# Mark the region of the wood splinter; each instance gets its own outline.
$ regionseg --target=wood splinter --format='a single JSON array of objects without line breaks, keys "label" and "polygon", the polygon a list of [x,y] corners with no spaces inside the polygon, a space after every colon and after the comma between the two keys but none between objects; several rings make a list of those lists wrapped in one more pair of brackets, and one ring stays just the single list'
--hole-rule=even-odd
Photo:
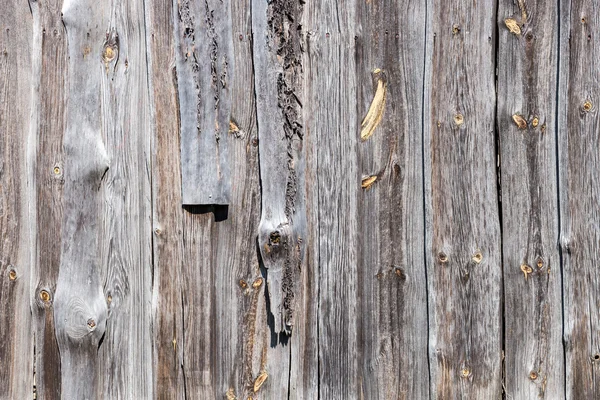
[{"label": "wood splinter", "polygon": [[376,91],[366,115],[362,121],[361,126],[361,132],[360,137],[362,141],[366,141],[371,136],[381,120],[384,111],[387,93],[387,84],[384,73],[381,69],[375,69],[372,74],[377,77],[377,86]]}]

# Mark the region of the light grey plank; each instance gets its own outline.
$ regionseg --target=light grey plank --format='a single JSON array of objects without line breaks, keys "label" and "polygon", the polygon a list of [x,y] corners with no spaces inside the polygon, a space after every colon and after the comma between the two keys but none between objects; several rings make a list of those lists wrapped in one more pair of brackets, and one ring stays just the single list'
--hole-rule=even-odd
[{"label": "light grey plank", "polygon": [[358,133],[362,116],[356,115],[357,101],[357,87],[354,38],[355,2],[350,2],[339,8],[336,1],[307,2],[305,9],[306,49],[305,64],[306,95],[305,130],[316,137],[310,142],[316,146],[317,180],[308,183],[317,187],[318,207],[318,236],[314,238],[318,247],[318,286],[318,330],[319,394],[322,399],[359,398],[362,385],[360,343],[358,333],[359,308],[357,294],[359,285],[358,276],[359,257],[358,204],[362,189],[357,159],[358,155]]},{"label": "light grey plank", "polygon": [[32,315],[30,311],[31,247],[30,241],[28,173],[28,145],[32,99],[32,55],[33,21],[27,0],[10,0],[0,3],[1,22],[0,27],[0,341],[0,364],[0,397],[6,399],[32,398],[33,392],[33,350]]},{"label": "light grey plank", "polygon": [[106,174],[102,192],[102,220],[99,239],[101,244],[100,258],[103,268],[103,284],[109,311],[106,333],[98,352],[100,367],[99,372],[98,398],[124,399],[139,398],[153,398],[152,384],[151,299],[152,247],[150,177],[150,119],[148,95],[144,10],[142,0],[124,2],[111,2],[110,19],[105,31],[101,102],[103,134],[111,166]]},{"label": "light grey plank", "polygon": [[600,128],[598,108],[600,93],[598,89],[599,69],[596,61],[600,55],[600,45],[597,40],[600,12],[597,2],[587,0],[571,1],[560,1],[560,43],[558,148],[559,152],[561,233],[560,242],[562,251],[564,286],[564,333],[566,380],[566,399],[599,398],[600,386],[598,382],[600,363],[600,311],[600,276],[596,265],[599,254],[600,216],[597,197],[599,170],[599,157],[598,153]]},{"label": "light grey plank", "polygon": [[427,245],[431,394],[433,398],[453,399],[466,398],[496,399],[501,397],[502,352],[501,333],[501,248],[496,176],[495,127],[495,46],[496,2],[492,0],[473,2],[451,2],[434,0],[428,2],[425,113],[425,184],[427,224]]},{"label": "light grey plank", "polygon": [[[561,263],[557,243],[558,233],[556,135],[556,107],[558,32],[558,4],[536,1],[517,2],[501,0],[498,11],[499,46],[498,53],[498,120],[502,202],[505,326],[505,390],[507,398],[559,398],[564,391],[564,361],[562,337]],[[519,128],[512,116],[521,117],[528,124],[525,128]]]},{"label": "light grey plank", "polygon": [[55,327],[61,362],[61,397],[87,399],[96,397],[98,380],[98,346],[106,328],[107,306],[102,284],[99,236],[101,229],[101,188],[110,162],[102,135],[101,81],[104,70],[103,60],[109,55],[103,46],[109,19],[109,9],[107,5],[88,0],[65,0],[62,7],[62,18],[68,42],[68,96],[66,112],[66,125],[63,142],[65,158],[62,174],[64,181],[64,209],[60,266],[54,300]]},{"label": "light grey plank", "polygon": [[176,66],[178,86],[181,142],[181,162],[182,200],[183,204],[229,204],[231,193],[231,167],[229,163],[229,120],[231,109],[231,98],[230,89],[233,73],[232,20],[229,1],[215,0],[173,0],[173,7]]}]

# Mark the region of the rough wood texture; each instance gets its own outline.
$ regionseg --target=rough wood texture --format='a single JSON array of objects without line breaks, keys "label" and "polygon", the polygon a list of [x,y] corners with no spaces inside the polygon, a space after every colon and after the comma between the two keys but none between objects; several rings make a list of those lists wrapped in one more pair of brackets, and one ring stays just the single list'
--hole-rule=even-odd
[{"label": "rough wood texture", "polygon": [[428,2],[428,45],[425,105],[425,184],[427,223],[427,260],[428,264],[431,388],[433,398],[453,399],[464,398],[498,399],[501,392],[502,357],[501,328],[501,247],[496,177],[495,126],[495,1],[453,2],[434,0]]},{"label": "rough wood texture", "polygon": [[[507,398],[521,399],[538,398],[556,398],[564,392],[564,361],[562,341],[561,264],[557,244],[558,233],[556,135],[556,108],[558,32],[558,5],[541,1],[526,1],[516,4],[509,0],[500,0],[498,12],[499,39],[498,60],[498,107],[499,151],[500,155],[503,237],[505,349],[505,390]],[[512,116],[521,116],[528,126],[520,128]]]},{"label": "rough wood texture", "polygon": [[34,334],[35,344],[35,379],[37,399],[60,399],[61,369],[60,358],[56,336],[53,304],[61,257],[61,238],[63,214],[64,162],[63,139],[66,121],[67,84],[65,77],[67,70],[67,39],[61,17],[62,0],[44,1],[29,1],[33,17],[33,66],[34,94],[32,114],[32,134],[29,142],[31,167],[33,175],[31,192],[34,194],[30,200],[31,218],[34,222],[35,252],[33,262],[31,303],[35,327]]},{"label": "rough wood texture", "polygon": [[231,168],[229,155],[231,98],[230,88],[233,77],[232,19],[229,1],[215,0],[173,0],[173,7],[176,66],[180,119],[182,200],[183,204],[229,204],[231,188]]},{"label": "rough wood texture", "polygon": [[304,238],[306,219],[304,204],[304,179],[305,159],[302,151],[304,131],[302,111],[303,33],[301,21],[304,6],[302,1],[275,0],[271,2],[253,0],[252,9],[256,104],[258,125],[262,203],[261,219],[258,231],[258,243],[262,261],[266,270],[269,311],[274,320],[273,327],[275,333],[292,334],[296,299],[300,285],[300,267],[304,250]]},{"label": "rough wood texture", "polygon": [[153,398],[152,383],[151,293],[152,288],[151,204],[150,146],[151,140],[147,74],[144,10],[144,1],[131,0],[126,2],[115,1],[111,3],[109,24],[104,27],[104,59],[97,57],[103,64],[101,83],[102,93],[101,102],[103,134],[110,165],[102,186],[102,211],[100,232],[102,277],[109,313],[105,337],[99,349],[99,380],[97,398],[125,399],[142,398]]},{"label": "rough wood texture", "polygon": [[[429,397],[426,277],[424,250],[423,172],[422,163],[422,113],[425,41],[425,2],[387,0],[374,2],[356,1],[356,21],[362,21],[361,30],[341,32],[351,39],[355,35],[355,66],[357,86],[356,101],[351,118],[361,123],[360,134],[367,128],[369,136],[358,144],[358,176],[354,177],[353,187],[359,188],[357,216],[358,226],[359,237],[358,246],[357,294],[359,322],[357,329],[362,358],[360,368],[360,395],[366,399],[424,399]],[[353,131],[347,135],[357,141],[359,132]],[[372,183],[364,184],[369,177],[376,177]],[[368,121],[372,109],[376,116]],[[361,179],[361,184],[357,186],[357,178]],[[409,25],[403,21],[415,21]]]},{"label": "rough wood texture", "polygon": [[101,203],[100,190],[109,166],[109,160],[102,135],[101,81],[105,66],[111,61],[114,54],[105,46],[106,28],[109,24],[109,9],[90,0],[66,0],[62,7],[62,15],[68,42],[68,96],[65,133],[63,142],[65,158],[62,174],[64,181],[64,212],[61,239],[62,246],[59,272],[54,300],[55,330],[60,352],[61,368],[61,397],[87,399],[96,397],[96,389],[98,382],[98,345],[106,329],[107,305],[102,283],[99,237],[101,229]]},{"label": "rough wood texture", "polygon": [[8,0],[0,3],[0,15],[2,19],[0,34],[0,361],[0,397],[19,399],[31,398],[33,383],[33,361],[32,320],[29,301],[30,297],[31,257],[28,193],[28,142],[30,126],[32,82],[31,65],[33,31],[32,17],[29,12],[27,0]]},{"label": "rough wood texture", "polygon": [[319,397],[324,399],[347,398],[359,398],[361,383],[361,364],[357,328],[359,318],[357,292],[359,283],[357,279],[359,233],[357,229],[358,197],[361,193],[359,172],[357,162],[359,122],[362,116],[356,115],[357,103],[357,85],[355,74],[354,32],[349,30],[355,20],[355,7],[353,2],[343,7],[337,7],[337,1],[307,2],[305,6],[305,27],[307,34],[305,71],[306,87],[306,103],[309,108],[305,115],[305,130],[315,135],[317,172],[315,181],[309,183],[317,187],[318,205],[318,237],[318,317]]},{"label": "rough wood texture", "polygon": [[558,140],[560,181],[561,239],[564,281],[564,330],[566,381],[566,398],[571,399],[600,398],[599,370],[600,362],[600,327],[599,300],[600,276],[596,265],[600,252],[598,245],[600,232],[598,226],[600,219],[597,197],[599,170],[599,159],[598,154],[600,126],[598,108],[600,97],[598,86],[599,71],[596,61],[600,54],[600,43],[597,36],[600,19],[600,9],[597,3],[589,0],[570,1],[566,0],[560,3],[561,22],[560,26],[559,121],[559,136]]}]

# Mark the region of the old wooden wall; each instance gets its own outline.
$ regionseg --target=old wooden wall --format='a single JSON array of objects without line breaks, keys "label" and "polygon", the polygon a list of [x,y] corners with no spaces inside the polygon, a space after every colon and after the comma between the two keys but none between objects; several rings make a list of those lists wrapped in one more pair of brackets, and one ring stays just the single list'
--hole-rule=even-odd
[{"label": "old wooden wall", "polygon": [[595,0],[1,0],[0,5],[0,399],[600,399],[600,203],[598,199],[600,180],[600,6]]}]

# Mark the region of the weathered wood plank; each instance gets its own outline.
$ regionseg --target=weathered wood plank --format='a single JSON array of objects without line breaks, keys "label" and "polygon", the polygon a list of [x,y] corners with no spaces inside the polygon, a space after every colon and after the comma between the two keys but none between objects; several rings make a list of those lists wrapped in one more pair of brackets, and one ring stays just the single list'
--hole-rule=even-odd
[{"label": "weathered wood plank", "polygon": [[[501,182],[503,235],[505,350],[505,391],[508,398],[520,399],[537,398],[556,398],[564,392],[564,361],[562,339],[561,264],[557,245],[558,229],[556,158],[556,107],[558,32],[558,4],[529,0],[515,4],[509,0],[501,0],[498,11],[499,40],[498,59],[498,121],[501,168]],[[521,128],[516,124],[520,117],[527,124]]]},{"label": "weathered wood plank", "polygon": [[0,3],[0,109],[0,364],[0,397],[10,399],[24,399],[33,397],[33,353],[32,318],[30,307],[31,252],[28,196],[29,192],[27,182],[30,178],[28,171],[28,151],[27,147],[30,131],[32,74],[31,61],[32,54],[33,22],[27,0],[8,0]]},{"label": "weathered wood plank", "polygon": [[355,64],[357,86],[356,103],[352,118],[363,118],[360,130],[347,135],[362,139],[358,146],[357,170],[363,183],[358,198],[358,242],[359,262],[357,271],[358,325],[358,339],[362,358],[360,367],[361,397],[367,399],[424,399],[429,397],[426,277],[424,254],[424,236],[422,126],[425,37],[425,2],[384,0],[370,2],[356,1]]},{"label": "weathered wood plank", "polygon": [[101,81],[106,62],[111,59],[112,54],[104,45],[110,15],[108,6],[89,0],[65,0],[62,7],[62,19],[67,37],[69,59],[68,64],[68,97],[66,113],[66,127],[63,140],[65,158],[62,174],[64,181],[64,210],[61,240],[61,258],[54,302],[55,327],[61,362],[61,397],[85,399],[96,397],[98,380],[98,345],[106,330],[107,304],[102,285],[100,252],[101,212],[101,200],[100,189],[109,166],[109,161],[102,135]]},{"label": "weathered wood plank", "polygon": [[451,2],[434,0],[428,2],[428,48],[426,60],[425,129],[425,183],[427,226],[427,260],[428,266],[431,387],[432,397],[448,399],[463,398],[495,399],[501,397],[501,269],[499,215],[496,182],[495,121],[495,44],[496,2],[492,0],[473,2]]},{"label": "weathered wood plank", "polygon": [[109,315],[105,337],[99,349],[99,373],[98,398],[130,399],[135,398],[152,398],[151,285],[151,260],[152,250],[150,166],[150,115],[149,111],[144,14],[143,1],[112,2],[110,9],[110,21],[105,30],[101,107],[103,132],[110,163],[103,185],[102,219],[100,239],[104,290],[109,308]]},{"label": "weathered wood plank", "polygon": [[182,200],[183,204],[229,204],[231,187],[231,167],[229,163],[229,118],[231,110],[231,101],[230,90],[233,67],[232,22],[229,1],[215,0],[174,0],[173,5],[175,48],[179,103],[181,142]]},{"label": "weathered wood plank", "polygon": [[300,265],[304,251],[303,240],[306,222],[304,203],[304,176],[305,162],[302,150],[303,133],[302,102],[303,92],[302,61],[303,31],[300,23],[304,6],[302,1],[272,1],[256,0],[252,2],[254,47],[255,84],[259,141],[262,205],[261,219],[258,231],[258,243],[262,261],[266,270],[270,311],[274,319],[274,332],[291,334],[293,329],[296,294],[300,285]]},{"label": "weathered wood plank", "polygon": [[62,0],[30,1],[34,22],[33,38],[34,42],[33,56],[34,92],[32,127],[34,131],[29,144],[34,177],[31,181],[34,194],[30,199],[35,232],[35,240],[34,271],[32,275],[32,313],[34,317],[35,353],[35,378],[37,399],[55,399],[61,397],[61,371],[60,358],[56,336],[53,302],[60,263],[63,212],[64,164],[63,138],[66,124],[67,70],[67,39],[61,17]]},{"label": "weathered wood plank", "polygon": [[152,180],[153,270],[152,322],[153,328],[153,380],[154,392],[157,399],[184,399],[185,394],[183,366],[183,315],[181,291],[181,271],[183,260],[183,245],[180,237],[183,232],[183,224],[181,218],[181,182],[178,101],[174,54],[175,50],[173,21],[173,0],[151,0],[145,2],[147,34],[149,82],[150,89],[152,144]]},{"label": "weathered wood plank", "polygon": [[349,398],[360,398],[361,374],[357,322],[359,318],[357,292],[359,286],[357,269],[359,264],[358,199],[362,193],[360,176],[357,163],[359,123],[361,116],[356,115],[358,83],[355,76],[355,32],[350,30],[355,21],[355,2],[350,2],[339,8],[336,1],[307,2],[305,6],[305,29],[307,34],[305,70],[306,94],[305,130],[316,136],[312,143],[316,144],[317,179],[310,184],[318,187],[318,236],[314,238],[318,247],[318,263],[313,267],[318,268],[318,328],[319,396],[324,399]]},{"label": "weathered wood plank", "polygon": [[559,151],[561,236],[564,288],[564,330],[566,381],[566,399],[588,399],[600,397],[599,369],[600,365],[600,276],[597,266],[600,249],[598,245],[600,238],[600,215],[597,197],[599,170],[600,125],[598,107],[600,96],[598,85],[600,70],[596,61],[600,55],[600,43],[597,36],[600,20],[600,8],[596,2],[588,0],[573,1],[565,0],[560,2],[560,46],[558,146]]}]

